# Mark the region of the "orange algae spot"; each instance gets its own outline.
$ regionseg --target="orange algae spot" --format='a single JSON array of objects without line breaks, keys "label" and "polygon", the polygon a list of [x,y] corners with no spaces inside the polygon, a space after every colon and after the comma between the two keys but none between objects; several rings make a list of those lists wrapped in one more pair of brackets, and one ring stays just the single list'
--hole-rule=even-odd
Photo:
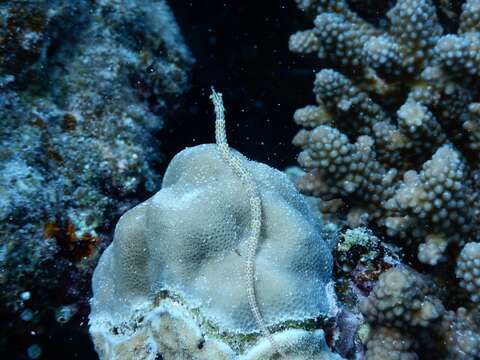
[{"label": "orange algae spot", "polygon": [[44,225],[44,238],[54,238],[59,246],[61,255],[75,262],[77,262],[92,255],[97,246],[99,239],[88,232],[83,233],[80,237],[77,235],[73,224],[68,218],[66,221],[57,220]]}]

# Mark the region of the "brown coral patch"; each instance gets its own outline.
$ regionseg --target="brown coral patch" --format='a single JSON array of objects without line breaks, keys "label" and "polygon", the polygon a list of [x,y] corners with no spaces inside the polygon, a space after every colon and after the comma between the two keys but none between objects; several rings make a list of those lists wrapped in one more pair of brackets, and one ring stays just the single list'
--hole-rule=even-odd
[{"label": "brown coral patch", "polygon": [[356,287],[362,291],[366,294],[369,294],[373,287],[376,282],[381,274],[392,267],[392,265],[382,260],[380,260],[374,264],[374,267],[366,267],[360,264],[356,267],[352,273],[352,279]]},{"label": "brown coral patch", "polygon": [[63,121],[62,128],[66,131],[74,131],[76,128],[76,120],[75,116],[69,113],[66,113],[63,117]]},{"label": "brown coral patch", "polygon": [[24,8],[17,8],[13,7],[9,9],[10,11],[10,16],[8,20],[7,28],[14,34],[19,26],[26,27],[33,31],[40,32],[44,30],[45,24],[45,18],[43,13],[38,9],[32,8],[28,9]]},{"label": "brown coral patch", "polygon": [[84,233],[80,236],[77,235],[73,223],[68,219],[65,222],[59,219],[48,223],[44,227],[44,238],[54,238],[57,242],[60,248],[60,254],[64,257],[76,262],[78,262],[87,257],[91,256],[99,243],[99,239],[91,234],[87,232]]}]

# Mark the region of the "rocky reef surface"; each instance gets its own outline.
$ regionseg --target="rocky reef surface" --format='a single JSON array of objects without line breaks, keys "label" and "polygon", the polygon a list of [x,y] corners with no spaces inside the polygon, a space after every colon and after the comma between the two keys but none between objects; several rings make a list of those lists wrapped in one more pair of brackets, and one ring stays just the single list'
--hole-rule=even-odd
[{"label": "rocky reef surface", "polygon": [[[344,228],[335,256],[338,294],[344,301],[345,309],[354,313],[357,340],[366,344],[365,359],[480,359],[479,303],[480,223],[479,176],[480,120],[480,0],[455,1],[403,0],[378,2],[335,0],[296,0],[298,7],[313,19],[313,28],[292,34],[289,44],[291,51],[312,59],[316,71],[314,89],[316,103],[297,110],[293,120],[302,127],[292,142],[302,149],[297,161],[307,171],[297,182],[303,192],[321,199],[320,212]],[[349,347],[337,340],[336,346],[343,356],[362,356],[351,341]]]},{"label": "rocky reef surface", "polygon": [[188,86],[188,70],[194,61],[183,41],[173,16],[165,1],[135,0],[121,1],[111,0],[89,1],[48,0],[44,1],[13,1],[0,4],[0,222],[0,312],[2,319],[0,347],[29,358],[41,358],[43,340],[54,327],[69,322],[73,317],[79,323],[88,311],[91,276],[99,254],[110,241],[113,220],[155,190],[160,180],[157,165],[162,160],[155,134],[163,125],[165,117],[175,108],[179,96]]},{"label": "rocky reef surface", "polygon": [[[200,309],[174,292],[159,291],[123,321],[112,321],[95,333],[97,346],[104,358],[114,358],[126,352],[137,358],[216,358],[239,359],[278,358],[274,343],[287,350],[288,358],[403,359],[480,359],[480,219],[479,181],[480,117],[480,0],[296,0],[299,9],[314,23],[311,28],[291,35],[290,49],[316,72],[312,103],[296,111],[294,119],[301,129],[292,142],[302,149],[298,159],[305,172],[295,169],[288,171],[332,234],[333,270],[338,310],[333,317],[281,324],[283,328],[272,328],[273,342],[248,334],[230,336],[213,325]],[[156,135],[169,109],[175,110],[177,96],[185,89],[191,58],[164,0],[8,1],[0,5],[0,112],[3,126],[0,132],[0,230],[0,314],[4,320],[0,348],[13,347],[21,358],[45,358],[43,342],[56,327],[66,331],[69,324],[85,323],[92,271],[108,242],[113,220],[160,187],[157,165],[161,160]],[[67,333],[59,347],[78,333]]]}]

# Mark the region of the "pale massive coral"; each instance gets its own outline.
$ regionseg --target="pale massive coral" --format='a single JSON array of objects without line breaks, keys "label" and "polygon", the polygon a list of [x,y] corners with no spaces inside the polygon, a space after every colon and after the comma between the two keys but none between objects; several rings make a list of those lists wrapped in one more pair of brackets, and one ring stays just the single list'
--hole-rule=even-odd
[{"label": "pale massive coral", "polygon": [[[322,224],[313,214],[303,198],[284,174],[263,164],[248,160],[235,151],[231,155],[241,167],[247,169],[260,197],[263,215],[259,224],[258,248],[254,257],[256,272],[254,283],[259,310],[265,324],[275,330],[271,343],[262,344],[263,351],[251,349],[253,343],[260,339],[258,325],[247,296],[250,284],[244,280],[244,264],[251,249],[248,241],[251,204],[251,194],[236,173],[223,160],[217,146],[210,144],[189,148],[176,155],[169,165],[163,180],[162,189],[154,196],[123,215],[117,226],[113,243],[102,256],[94,274],[92,308],[90,319],[90,330],[99,353],[104,354],[112,345],[127,341],[113,329],[123,329],[131,323],[133,328],[139,327],[136,313],[139,308],[155,308],[155,299],[169,298],[176,299],[199,314],[191,320],[202,327],[215,329],[209,336],[223,343],[229,336],[235,340],[234,350],[250,359],[275,358],[275,352],[290,353],[289,347],[280,344],[290,343],[294,354],[300,359],[310,359],[295,351],[297,347],[313,354],[323,351],[324,346],[316,346],[318,336],[322,343],[323,333],[306,332],[297,334],[289,332],[289,324],[296,323],[298,328],[304,328],[320,316],[326,318],[335,314],[336,308],[335,299],[330,282],[332,264],[331,251],[322,231]],[[182,326],[177,329],[172,326],[159,333],[159,337],[177,336],[176,342],[186,335]],[[180,346],[187,354],[183,357],[170,356],[160,344],[158,351],[167,359],[189,359],[195,356],[191,349]],[[132,349],[126,342],[114,355],[128,359],[126,352],[120,354],[123,348]],[[311,336],[313,343],[300,339]],[[256,356],[244,355],[253,350]],[[116,358],[106,354],[103,359]]]},{"label": "pale massive coral", "polygon": [[[271,343],[265,338],[258,341],[254,338],[245,336],[234,336],[219,338],[218,330],[209,326],[199,316],[177,301],[169,299],[162,299],[153,307],[138,308],[133,317],[122,323],[116,323],[115,332],[108,331],[107,324],[96,323],[91,328],[96,344],[97,350],[101,359],[122,360],[127,359],[157,360],[161,353],[162,359],[183,360],[191,359],[202,360],[271,360],[278,359],[277,354]],[[299,329],[289,329],[273,334],[273,341],[281,348],[287,359],[306,360],[344,360],[340,355],[331,352],[326,343],[324,333],[321,329],[310,331]],[[238,350],[245,350],[242,355],[237,354]]]},{"label": "pale massive coral", "polygon": [[[294,121],[302,127],[292,142],[303,149],[297,160],[308,173],[297,183],[303,191],[331,203],[335,200],[339,223],[348,226],[370,226],[383,242],[396,244],[398,253],[423,275],[397,264],[395,270],[379,269],[371,280],[378,281],[369,296],[370,289],[361,289],[368,297],[362,308],[365,318],[372,328],[367,353],[368,358],[383,359],[388,349],[399,352],[390,358],[415,358],[434,348],[438,357],[475,359],[480,356],[475,344],[478,334],[478,322],[460,320],[454,311],[461,306],[473,311],[478,302],[479,262],[477,241],[480,235],[479,165],[480,125],[480,0],[468,0],[462,3],[425,0],[401,0],[386,2],[384,9],[373,18],[366,1],[297,0],[298,7],[313,19],[314,27],[290,36],[290,50],[305,56],[316,54],[318,71],[314,83],[315,105],[308,105],[294,112]],[[446,340],[439,324],[450,319],[450,340]],[[464,356],[453,355],[462,341],[470,341]],[[356,286],[360,285],[354,274],[344,275],[351,278]],[[421,295],[434,300],[415,300]],[[415,355],[414,344],[420,351]]]}]

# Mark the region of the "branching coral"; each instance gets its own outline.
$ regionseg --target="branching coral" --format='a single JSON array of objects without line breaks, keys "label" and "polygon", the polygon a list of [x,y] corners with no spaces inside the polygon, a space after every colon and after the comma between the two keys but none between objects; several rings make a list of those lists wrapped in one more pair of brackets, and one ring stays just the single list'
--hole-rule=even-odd
[{"label": "branching coral", "polygon": [[[437,342],[436,351],[446,358],[479,358],[476,335],[478,323],[476,318],[469,322],[458,320],[464,315],[452,315],[457,308],[466,306],[468,313],[478,304],[480,213],[479,159],[480,141],[480,0],[466,0],[462,6],[450,6],[431,0],[399,0],[389,2],[375,20],[358,1],[297,0],[298,7],[313,18],[314,28],[293,34],[290,39],[290,51],[306,55],[318,55],[321,68],[316,75],[314,83],[315,104],[296,110],[293,120],[302,128],[292,142],[303,149],[297,160],[308,173],[297,183],[303,191],[327,201],[341,201],[344,206],[337,209],[347,226],[358,226],[358,214],[362,214],[362,225],[369,225],[383,241],[397,244],[411,265],[423,274],[400,265],[383,273],[362,307],[367,322],[373,326],[366,358],[388,358],[384,349],[397,350],[400,358],[417,358],[410,345],[420,344],[420,358],[423,345],[432,343],[432,336]],[[440,330],[442,321],[451,324],[450,340],[445,340],[445,332]],[[455,354],[461,342],[468,343],[465,357]],[[400,341],[406,327],[411,338]],[[421,303],[431,316],[416,308]],[[434,300],[417,299],[418,294]],[[442,269],[434,274],[433,265]],[[434,288],[445,289],[443,294]]]},{"label": "branching coral", "polygon": [[407,268],[396,267],[388,270],[381,275],[373,290],[368,297],[362,302],[360,307],[362,312],[366,317],[369,323],[393,327],[398,329],[418,326],[425,327],[429,326],[434,321],[439,319],[443,313],[444,309],[442,304],[436,296],[434,288],[427,278],[418,273]]},{"label": "branching coral", "polygon": [[445,316],[442,322],[440,329],[445,335],[444,338],[444,344],[446,348],[448,359],[457,360],[474,360],[479,358],[480,350],[480,328],[478,324],[478,313],[473,311],[470,312],[466,309],[461,307],[455,311],[449,311]]},{"label": "branching coral", "polygon": [[[438,263],[448,243],[474,240],[478,234],[478,189],[475,181],[478,168],[478,89],[472,85],[478,84],[479,34],[478,1],[467,1],[459,18],[460,24],[458,34],[444,34],[433,3],[427,0],[418,1],[400,0],[385,14],[386,25],[373,25],[362,19],[343,1],[299,1],[300,8],[316,15],[314,29],[294,34],[290,41],[290,50],[302,53],[314,52],[337,69],[322,69],[316,76],[314,88],[317,104],[297,110],[293,119],[304,128],[294,139],[294,143],[303,148],[298,162],[311,171],[301,182],[301,187],[307,192],[327,198],[342,198],[350,209],[361,208],[368,210],[370,223],[377,226],[390,236],[408,243],[425,244],[419,247],[419,260],[432,265]],[[436,255],[425,254],[432,249]]]},{"label": "branching coral", "polygon": [[373,330],[370,335],[367,344],[367,351],[365,355],[365,360],[417,360],[418,358],[417,354],[411,349],[415,343],[410,336],[403,334],[399,331],[394,329],[384,327],[380,327]]},{"label": "branching coral", "polygon": [[460,285],[463,288],[469,293],[471,301],[476,304],[480,304],[480,279],[479,281],[480,273],[480,243],[476,242],[471,242],[466,244],[460,253],[457,261],[456,276],[459,279]]}]

